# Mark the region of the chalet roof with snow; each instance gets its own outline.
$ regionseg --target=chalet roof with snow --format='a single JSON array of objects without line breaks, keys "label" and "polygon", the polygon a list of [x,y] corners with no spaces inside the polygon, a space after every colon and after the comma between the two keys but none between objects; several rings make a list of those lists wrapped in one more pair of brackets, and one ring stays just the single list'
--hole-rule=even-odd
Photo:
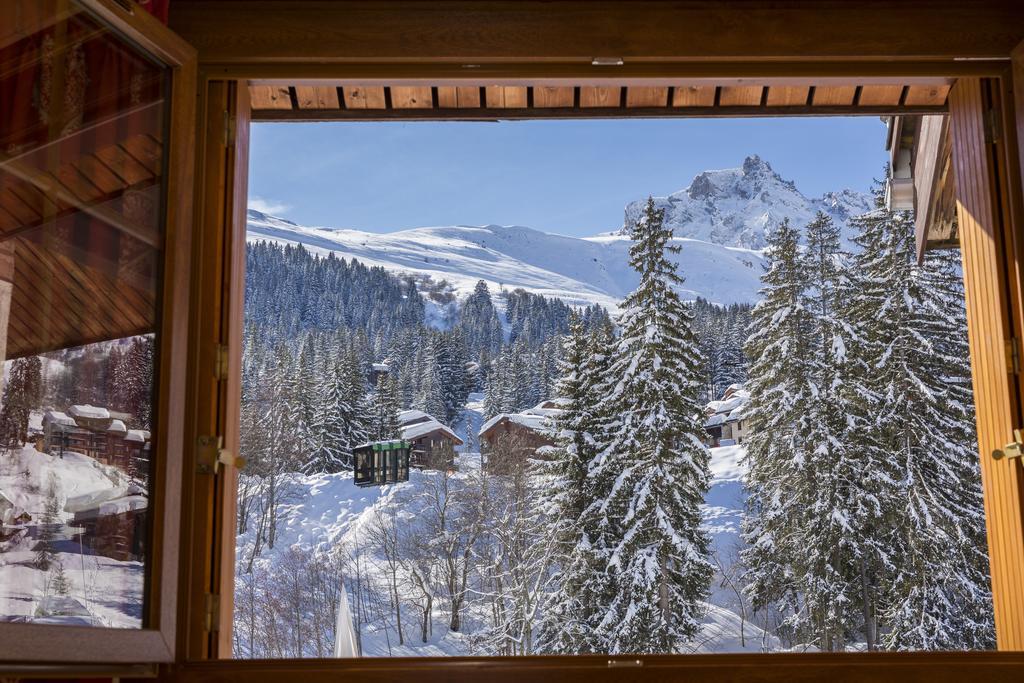
[{"label": "chalet roof with snow", "polygon": [[113,432],[126,433],[127,429],[125,424],[122,420],[118,419],[113,419],[107,429],[108,432]]},{"label": "chalet roof with snow", "polygon": [[729,386],[723,394],[724,398],[720,400],[708,402],[705,413],[707,417],[705,423],[706,428],[714,427],[729,422],[737,421],[742,418],[750,399],[750,393],[739,384],[734,384]]},{"label": "chalet roof with snow", "polygon": [[398,424],[403,427],[406,426],[429,421],[433,421],[437,422],[437,419],[421,410],[413,409],[400,411],[398,415]]},{"label": "chalet roof with snow", "polygon": [[482,425],[479,431],[479,436],[483,437],[495,427],[507,421],[516,424],[543,435],[548,436],[551,434],[552,430],[551,420],[549,415],[537,414],[526,412],[521,413],[501,413],[493,417]]},{"label": "chalet roof with snow", "polygon": [[127,430],[124,440],[130,442],[143,443],[149,440],[150,436],[149,432],[145,430],[138,430],[135,429],[131,430]]},{"label": "chalet roof with snow", "polygon": [[437,421],[432,418],[427,421],[417,422],[400,427],[400,438],[407,441],[412,441],[419,439],[436,432],[441,435],[453,441],[454,445],[462,445],[463,441],[448,427]]},{"label": "chalet roof with snow", "polygon": [[379,372],[383,372],[386,373],[391,371],[388,365],[384,363],[372,363],[372,370]]},{"label": "chalet roof with snow", "polygon": [[54,424],[73,427],[77,425],[75,421],[64,412],[55,410],[47,410],[44,414],[44,423]]},{"label": "chalet roof with snow", "polygon": [[110,412],[105,408],[85,404],[83,405],[72,405],[69,411],[71,416],[75,418],[98,419],[110,419]]}]

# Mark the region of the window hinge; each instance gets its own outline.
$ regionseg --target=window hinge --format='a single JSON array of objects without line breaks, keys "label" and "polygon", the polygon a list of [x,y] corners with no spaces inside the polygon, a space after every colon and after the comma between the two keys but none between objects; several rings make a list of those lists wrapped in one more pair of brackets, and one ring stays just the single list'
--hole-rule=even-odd
[{"label": "window hinge", "polygon": [[1015,429],[1013,432],[1014,441],[1005,445],[1002,449],[997,449],[993,451],[992,456],[994,460],[1000,460],[1004,458],[1011,459],[1024,457],[1024,443],[1021,442],[1024,438],[1020,429]]},{"label": "window hinge", "polygon": [[200,435],[197,440],[196,469],[197,474],[210,475],[216,474],[221,466],[232,466],[240,470],[244,468],[246,464],[245,458],[240,457],[223,447],[224,440],[222,436]]},{"label": "window hinge", "polygon": [[236,118],[228,110],[223,112],[224,125],[223,138],[225,147],[232,147],[234,144],[234,139],[236,123]]},{"label": "window hinge", "polygon": [[1021,370],[1020,355],[1018,342],[1015,337],[1005,341],[1007,371],[1013,374],[1019,374]]},{"label": "window hinge", "polygon": [[205,630],[208,632],[215,632],[219,631],[219,615],[220,597],[218,594],[208,593],[204,596],[206,601],[205,608]]},{"label": "window hinge", "polygon": [[215,377],[219,381],[228,379],[228,347],[225,345],[218,345],[216,348]]},{"label": "window hinge", "polygon": [[984,136],[986,145],[1001,141],[1001,117],[999,112],[995,109],[987,109],[983,118]]}]

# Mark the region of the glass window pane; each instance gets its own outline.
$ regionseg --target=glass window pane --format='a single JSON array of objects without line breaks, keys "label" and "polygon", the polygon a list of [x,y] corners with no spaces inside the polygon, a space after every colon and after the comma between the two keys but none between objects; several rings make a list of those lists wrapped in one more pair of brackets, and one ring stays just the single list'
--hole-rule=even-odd
[{"label": "glass window pane", "polygon": [[48,3],[5,4],[0,28],[0,361],[4,362],[0,412],[0,621],[139,628],[143,627],[154,442],[154,387],[164,231],[163,223],[168,72],[78,8],[56,14]]}]

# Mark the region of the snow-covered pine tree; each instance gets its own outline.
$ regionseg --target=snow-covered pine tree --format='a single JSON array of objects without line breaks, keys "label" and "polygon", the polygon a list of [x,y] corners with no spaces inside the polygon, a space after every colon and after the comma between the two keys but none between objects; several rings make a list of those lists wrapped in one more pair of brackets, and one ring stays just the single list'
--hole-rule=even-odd
[{"label": "snow-covered pine tree", "polygon": [[401,400],[398,381],[392,372],[379,379],[377,390],[374,395],[373,406],[374,417],[373,422],[373,439],[378,440],[398,439],[399,435],[398,413],[401,409]]},{"label": "snow-covered pine tree", "polygon": [[744,347],[750,362],[748,387],[751,397],[745,418],[751,422],[746,459],[749,469],[747,482],[748,508],[744,516],[742,536],[747,546],[741,554],[747,569],[745,591],[755,609],[775,607],[787,616],[785,636],[800,639],[808,628],[797,591],[799,572],[793,569],[804,553],[801,530],[806,528],[807,506],[815,499],[807,474],[810,458],[809,447],[802,434],[802,417],[810,401],[805,378],[810,374],[809,352],[810,320],[804,305],[807,273],[802,264],[797,230],[786,221],[767,235],[767,266],[762,278],[761,299],[752,312],[751,334]]},{"label": "snow-covered pine tree", "polygon": [[693,315],[673,287],[684,282],[665,253],[679,249],[668,244],[673,232],[663,226],[664,212],[649,198],[642,217],[631,227],[630,265],[640,274],[640,285],[623,301],[620,325],[622,331],[610,369],[606,410],[612,417],[608,433],[610,438],[591,473],[602,494],[593,505],[610,543],[609,568],[616,589],[598,628],[610,653],[674,653],[698,632],[714,569],[708,559],[709,540],[701,525],[700,507],[710,483],[709,454],[702,441],[701,360],[692,326]]},{"label": "snow-covered pine tree", "polygon": [[923,266],[916,266],[912,215],[880,209],[859,220],[864,238],[875,250],[864,252],[859,265],[869,285],[862,288],[861,310],[875,313],[862,319],[869,366],[869,384],[875,397],[872,443],[880,453],[876,466],[885,470],[875,496],[881,501],[885,521],[875,530],[883,550],[886,570],[880,581],[880,638],[885,648],[955,650],[992,648],[994,643],[983,512],[962,284],[954,253],[930,251]]},{"label": "snow-covered pine tree", "polygon": [[587,512],[593,497],[592,482],[588,475],[590,465],[597,455],[603,421],[599,412],[604,391],[603,383],[610,360],[614,337],[610,323],[592,333],[578,317],[570,321],[570,333],[564,337],[562,358],[559,364],[562,371],[555,393],[563,402],[563,412],[554,420],[558,449],[549,469],[547,514],[550,521],[549,536],[557,541],[557,581],[551,587],[544,605],[543,619],[538,630],[538,651],[550,654],[599,653],[607,649],[597,629],[610,593],[606,580],[606,559],[602,556],[594,516]]},{"label": "snow-covered pine tree", "polygon": [[412,402],[412,407],[422,411],[440,420],[445,421],[448,407],[444,399],[444,388],[437,348],[432,339],[425,344],[420,365],[419,388]]},{"label": "snow-covered pine tree", "polygon": [[[870,498],[871,475],[863,471],[870,463],[862,459],[864,453],[850,444],[847,399],[858,395],[848,390],[846,349],[850,342],[848,329],[841,317],[847,292],[845,255],[841,251],[840,229],[827,214],[820,211],[806,227],[806,250],[802,258],[807,286],[802,297],[810,331],[806,383],[807,406],[800,414],[799,429],[806,444],[807,461],[798,474],[801,490],[809,493],[800,530],[804,545],[797,566],[803,607],[798,630],[821,650],[843,650],[848,640],[864,632],[864,617],[870,615],[870,605],[866,603],[868,569],[874,564],[870,520],[877,514]],[[869,627],[867,642],[874,646]]]}]

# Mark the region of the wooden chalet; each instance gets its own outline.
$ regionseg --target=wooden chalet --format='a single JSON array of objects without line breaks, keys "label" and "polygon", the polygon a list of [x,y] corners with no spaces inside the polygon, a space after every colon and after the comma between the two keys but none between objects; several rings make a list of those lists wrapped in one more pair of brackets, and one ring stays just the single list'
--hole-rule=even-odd
[{"label": "wooden chalet", "polygon": [[53,455],[61,455],[68,451],[84,454],[100,462],[117,467],[127,474],[144,478],[148,475],[151,433],[147,430],[127,429],[124,420],[105,408],[86,405],[74,405],[66,413],[50,409],[42,415],[43,436],[40,446],[43,451]]},{"label": "wooden chalet", "polygon": [[[176,683],[302,681],[582,681],[834,681],[888,683],[1024,680],[1024,382],[1020,361],[1024,350],[1024,3],[1007,0],[786,0],[634,0],[348,0],[6,0],[0,4],[0,361],[154,333],[152,472],[146,517],[119,506],[78,518],[95,551],[141,559],[146,596],[138,628],[0,622],[0,673],[6,678],[142,680]],[[965,282],[979,458],[983,488],[996,652],[848,652],[425,658],[269,660],[232,659],[238,468],[249,136],[252,121],[462,120],[825,116],[887,117],[893,171],[889,201],[916,209],[919,250],[959,245]],[[417,431],[421,451],[459,440],[450,429],[423,421],[402,428]]]},{"label": "wooden chalet", "polygon": [[410,444],[410,466],[431,469],[453,469],[455,448],[465,443],[451,429],[430,415],[417,410],[408,410],[399,414],[399,429],[400,439]]},{"label": "wooden chalet", "polygon": [[554,428],[552,421],[561,411],[556,401],[545,401],[535,407],[520,413],[502,413],[485,422],[479,432],[479,440],[484,466],[490,471],[496,473],[504,472],[514,465],[525,463],[528,459],[547,457],[556,443]]}]

